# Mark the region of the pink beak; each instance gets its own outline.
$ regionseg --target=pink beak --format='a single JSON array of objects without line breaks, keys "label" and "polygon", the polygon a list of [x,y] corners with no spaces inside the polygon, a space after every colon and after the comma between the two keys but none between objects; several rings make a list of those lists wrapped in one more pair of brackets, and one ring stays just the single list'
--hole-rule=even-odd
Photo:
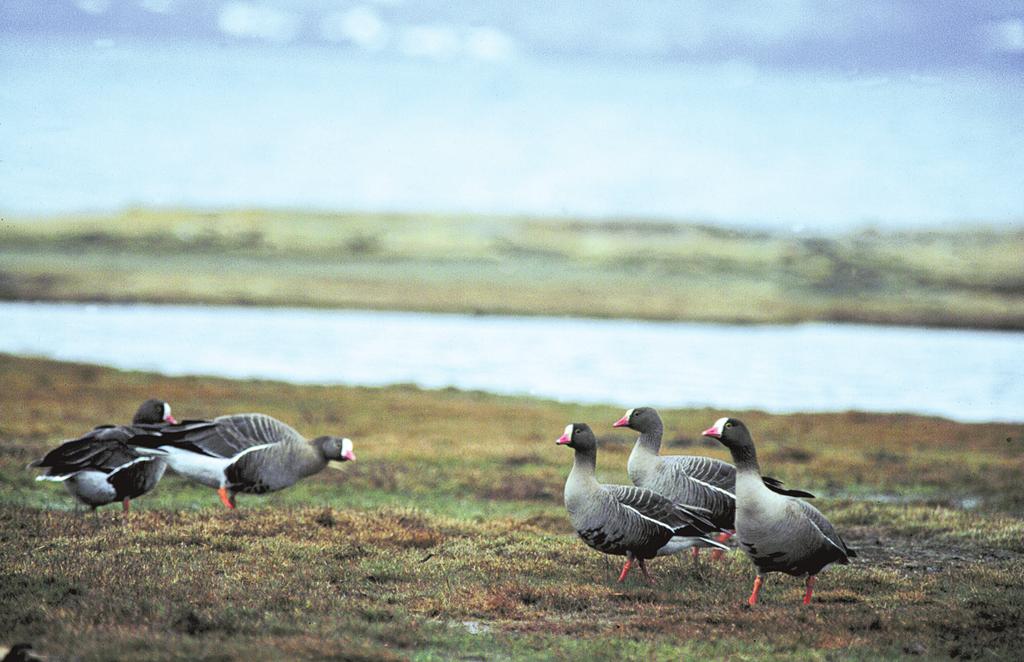
[{"label": "pink beak", "polygon": [[164,416],[164,421],[171,424],[177,424],[178,422],[172,415],[168,414],[165,418]]},{"label": "pink beak", "polygon": [[718,428],[713,426],[701,433],[705,436],[716,438],[721,438],[722,431]]},{"label": "pink beak", "polygon": [[353,451],[349,450],[342,453],[342,458],[347,461],[355,461],[356,457]]},{"label": "pink beak", "polygon": [[617,421],[617,422],[613,424],[613,427],[624,427],[628,425],[628,416],[624,416]]},{"label": "pink beak", "polygon": [[568,444],[572,441],[571,440],[566,434],[563,434],[556,442],[556,444],[563,445]]}]

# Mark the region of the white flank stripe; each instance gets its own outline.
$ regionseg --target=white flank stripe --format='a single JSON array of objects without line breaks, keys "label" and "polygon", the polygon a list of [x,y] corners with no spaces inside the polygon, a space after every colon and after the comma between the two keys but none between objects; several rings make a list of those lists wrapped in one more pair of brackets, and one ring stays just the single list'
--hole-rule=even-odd
[{"label": "white flank stripe", "polygon": [[75,473],[60,475],[40,475],[35,478],[36,481],[48,481],[61,482],[65,481],[75,475],[76,471]]},{"label": "white flank stripe", "polygon": [[156,458],[150,457],[141,457],[132,460],[124,464],[118,466],[111,470],[108,475],[113,475],[113,474],[125,469],[128,467],[141,462],[151,462]]},{"label": "white flank stripe", "polygon": [[639,511],[635,508],[626,504],[620,502],[620,505],[632,511],[638,515],[642,518],[651,522],[661,527],[666,529],[672,533],[674,533],[675,529],[667,524],[645,515]]},{"label": "white flank stripe", "polygon": [[812,519],[807,518],[808,521],[831,545],[835,547],[839,550],[846,556],[846,551],[839,545],[833,541],[826,535],[822,531]]},{"label": "white flank stripe", "polygon": [[142,455],[153,456],[151,457],[160,456],[165,456],[170,453],[162,448],[157,449],[141,447],[136,446],[132,446],[133,450]]},{"label": "white flank stripe", "polygon": [[735,500],[735,495],[727,490],[714,485],[689,476],[686,476],[698,484],[705,486],[705,487],[722,493],[726,495]]},{"label": "white flank stripe", "polygon": [[253,446],[244,450],[231,458],[232,461],[236,461],[243,456],[249,453],[268,448],[278,445],[275,443],[268,443],[264,444]]}]

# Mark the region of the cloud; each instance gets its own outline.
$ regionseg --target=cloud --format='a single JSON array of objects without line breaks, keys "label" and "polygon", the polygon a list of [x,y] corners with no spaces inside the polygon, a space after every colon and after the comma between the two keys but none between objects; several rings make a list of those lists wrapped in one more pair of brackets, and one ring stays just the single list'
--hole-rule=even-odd
[{"label": "cloud", "polygon": [[478,27],[470,30],[467,36],[465,45],[467,53],[477,59],[485,61],[505,61],[511,59],[515,54],[516,49],[514,41],[502,31],[489,27]]},{"label": "cloud", "polygon": [[505,32],[489,26],[481,26],[466,29],[444,24],[406,26],[400,30],[397,47],[400,53],[408,57],[441,60],[450,60],[460,55],[486,62],[506,61],[514,57],[517,51],[516,42]]},{"label": "cloud", "polygon": [[138,4],[140,8],[151,13],[164,14],[174,13],[177,9],[177,0],[139,0]]},{"label": "cloud", "polygon": [[328,14],[320,21],[320,34],[329,41],[340,42],[344,41],[352,43],[366,50],[377,51],[385,47],[390,39],[389,30],[376,11],[371,8],[359,6],[346,11],[336,11]]},{"label": "cloud", "polygon": [[244,2],[230,2],[223,5],[218,16],[218,26],[222,32],[235,37],[261,39],[278,43],[292,42],[298,32],[300,21],[296,15],[273,7]]},{"label": "cloud", "polygon": [[459,37],[455,29],[447,25],[417,25],[403,28],[400,34],[398,46],[400,52],[405,56],[441,60],[453,58],[459,51],[461,46]]},{"label": "cloud", "polygon": [[987,24],[984,29],[985,42],[988,48],[993,51],[1015,53],[1024,53],[1024,20],[1013,18]]},{"label": "cloud", "polygon": [[97,15],[102,14],[109,10],[111,4],[110,0],[75,0],[75,5],[82,11],[90,14]]}]

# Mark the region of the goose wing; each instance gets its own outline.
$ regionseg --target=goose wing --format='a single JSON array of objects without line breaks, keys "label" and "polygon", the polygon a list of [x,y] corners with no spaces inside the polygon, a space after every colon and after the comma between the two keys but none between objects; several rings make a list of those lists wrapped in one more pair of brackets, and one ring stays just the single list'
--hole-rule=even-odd
[{"label": "goose wing", "polygon": [[800,512],[821,534],[826,544],[835,549],[839,562],[844,563],[851,557],[857,557],[856,551],[848,547],[831,523],[818,509],[806,502],[794,499],[790,502],[799,504]]},{"label": "goose wing", "polygon": [[[731,493],[735,492],[736,473],[735,468],[732,464],[718,459],[701,456],[665,456],[666,465],[671,467],[676,471],[681,471],[689,478],[711,487],[725,490]],[[785,488],[782,480],[768,476],[763,478],[764,484],[771,490],[782,495],[809,498],[815,498],[813,494],[802,490]]]},{"label": "goose wing", "polygon": [[33,462],[29,466],[49,469],[49,475],[64,475],[84,470],[95,470],[109,472],[141,456],[125,443],[133,434],[128,426],[103,426],[95,429],[79,438],[68,440],[49,452],[42,458]]},{"label": "goose wing", "polygon": [[30,463],[30,467],[50,468],[49,475],[63,475],[88,469],[111,472],[142,456],[134,448],[135,445],[152,447],[181,437],[191,432],[209,428],[213,424],[207,421],[190,421],[179,424],[106,425],[97,427],[79,438],[67,440],[40,459]]},{"label": "goose wing", "polygon": [[665,461],[674,466],[675,470],[680,471],[692,479],[711,486],[731,492],[735,492],[736,471],[734,466],[724,461],[713,458],[701,456],[666,456]]},{"label": "goose wing", "polygon": [[684,466],[679,463],[662,463],[654,474],[654,481],[647,486],[676,503],[705,509],[708,517],[718,526],[724,528],[732,528],[734,523],[735,503],[735,495],[726,489],[693,477],[686,473]]},{"label": "goose wing", "polygon": [[787,496],[792,496],[806,498],[815,498],[814,494],[801,490],[784,488],[784,481],[766,475],[762,480],[766,487],[774,492]]},{"label": "goose wing", "polygon": [[609,493],[619,505],[654,523],[672,530],[674,536],[699,536],[719,529],[709,518],[710,513],[706,509],[677,503],[653,491],[638,487],[617,485],[602,485],[603,489]]},{"label": "goose wing", "polygon": [[263,414],[254,413],[223,416],[216,418],[210,424],[176,438],[170,443],[174,446],[213,457],[228,458],[233,457],[253,447],[290,441],[305,441],[303,437],[292,427],[272,417]]}]

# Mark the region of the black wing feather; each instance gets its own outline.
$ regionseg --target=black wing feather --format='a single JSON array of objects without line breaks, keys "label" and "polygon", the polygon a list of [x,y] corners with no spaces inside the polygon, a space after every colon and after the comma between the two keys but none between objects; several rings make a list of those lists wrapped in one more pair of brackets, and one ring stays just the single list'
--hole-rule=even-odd
[{"label": "black wing feather", "polygon": [[806,498],[815,498],[814,494],[802,490],[783,488],[784,482],[773,477],[767,476],[762,478],[763,483],[772,491],[783,495]]}]

